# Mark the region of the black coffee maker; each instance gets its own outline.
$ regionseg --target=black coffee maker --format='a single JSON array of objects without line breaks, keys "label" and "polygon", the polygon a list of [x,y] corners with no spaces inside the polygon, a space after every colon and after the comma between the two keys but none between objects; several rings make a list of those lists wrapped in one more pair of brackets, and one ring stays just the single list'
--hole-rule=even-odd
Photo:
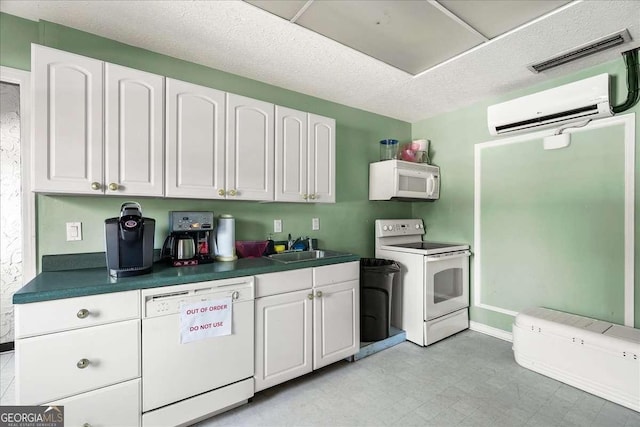
[{"label": "black coffee maker", "polygon": [[107,266],[110,275],[114,277],[124,277],[140,275],[150,273],[152,269],[154,246],[155,220],[143,217],[140,204],[133,202],[127,202],[121,205],[120,217],[105,219],[106,254]]}]

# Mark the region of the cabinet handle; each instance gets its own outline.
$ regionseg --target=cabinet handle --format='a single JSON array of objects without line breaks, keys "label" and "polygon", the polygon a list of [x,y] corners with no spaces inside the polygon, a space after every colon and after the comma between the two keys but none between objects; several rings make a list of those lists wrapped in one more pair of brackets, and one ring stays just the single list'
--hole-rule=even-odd
[{"label": "cabinet handle", "polygon": [[316,294],[316,296],[320,298],[320,297],[324,296],[323,295],[322,291],[317,291]]},{"label": "cabinet handle", "polygon": [[302,194],[304,195],[302,196],[304,200],[307,200],[308,198],[308,194],[304,193],[306,194]]},{"label": "cabinet handle", "polygon": [[240,295],[239,291],[234,291],[232,294],[232,299],[234,300],[238,300]]},{"label": "cabinet handle", "polygon": [[308,294],[308,299],[312,300],[314,297],[315,296],[311,293],[312,294]]},{"label": "cabinet handle", "polygon": [[91,185],[91,189],[94,190],[100,190],[101,188],[101,184],[97,182],[92,182]]},{"label": "cabinet handle", "polygon": [[84,357],[77,362],[77,366],[79,369],[83,369],[90,365],[90,361]]},{"label": "cabinet handle", "polygon": [[81,426],[84,427],[90,427],[92,426],[88,423],[85,423]]},{"label": "cabinet handle", "polygon": [[90,313],[89,312],[87,309],[82,309],[78,311],[77,316],[78,318],[83,319],[89,316]]},{"label": "cabinet handle", "polygon": [[309,197],[310,197],[310,199],[314,200],[316,199],[316,195],[315,194],[311,194]]},{"label": "cabinet handle", "polygon": [[236,196],[237,195],[237,191],[234,189],[233,189],[229,191],[228,194],[228,195],[232,196]]},{"label": "cabinet handle", "polygon": [[223,196],[225,195],[225,191],[224,189],[220,189],[219,191],[218,189],[218,194],[219,196]]},{"label": "cabinet handle", "polygon": [[119,189],[119,185],[116,183],[110,183],[108,187],[110,191],[117,191]]}]

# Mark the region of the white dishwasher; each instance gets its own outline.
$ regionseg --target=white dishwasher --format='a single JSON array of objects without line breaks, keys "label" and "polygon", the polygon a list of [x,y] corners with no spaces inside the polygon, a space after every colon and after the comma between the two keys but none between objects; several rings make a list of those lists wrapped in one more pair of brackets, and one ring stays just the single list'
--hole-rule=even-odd
[{"label": "white dishwasher", "polygon": [[[246,402],[253,394],[254,354],[254,277],[239,278],[195,283],[142,290],[143,313],[142,324],[142,425],[175,425],[188,424]],[[231,313],[232,324],[230,335],[204,338],[181,344],[181,319],[180,310],[183,304],[223,301],[226,297],[232,300]]]}]

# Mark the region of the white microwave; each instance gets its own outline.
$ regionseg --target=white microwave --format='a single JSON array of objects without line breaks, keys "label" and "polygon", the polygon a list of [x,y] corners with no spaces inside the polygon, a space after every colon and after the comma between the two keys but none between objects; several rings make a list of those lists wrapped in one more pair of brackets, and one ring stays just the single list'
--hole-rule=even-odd
[{"label": "white microwave", "polygon": [[369,200],[378,200],[433,201],[439,199],[440,179],[440,171],[439,167],[422,163],[416,163],[397,160],[387,160],[370,164],[369,179]]}]

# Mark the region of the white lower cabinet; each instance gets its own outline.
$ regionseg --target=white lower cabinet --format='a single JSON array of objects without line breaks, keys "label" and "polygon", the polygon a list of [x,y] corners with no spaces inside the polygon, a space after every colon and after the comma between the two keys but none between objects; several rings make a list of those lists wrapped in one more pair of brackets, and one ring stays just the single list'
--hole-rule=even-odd
[{"label": "white lower cabinet", "polygon": [[[16,340],[16,376],[19,380],[16,389],[17,400],[22,404],[38,404],[113,384],[140,376],[139,348],[140,344],[140,320],[128,321]],[[47,387],[42,387],[41,378],[47,378]]]},{"label": "white lower cabinet", "polygon": [[140,386],[140,378],[81,394],[68,398],[46,403],[50,406],[64,406],[64,417],[65,425],[72,426],[89,426],[94,427],[117,426],[127,426],[131,427],[140,425],[140,397],[141,393]]},{"label": "white lower cabinet", "polygon": [[15,318],[17,334],[15,342],[15,361],[16,403],[20,405],[64,405],[65,425],[116,426],[140,426],[141,376],[140,347],[141,343],[140,290],[21,304],[16,305]]},{"label": "white lower cabinet", "polygon": [[359,349],[359,262],[353,262],[310,269],[268,274],[256,276],[256,285],[259,290],[256,305],[255,391],[259,391],[297,377],[355,354]]},{"label": "white lower cabinet", "polygon": [[359,351],[359,334],[360,330],[359,323],[359,280],[351,280],[341,283],[313,288],[315,292],[313,301],[314,309],[314,355],[313,360],[314,370],[348,357]]},{"label": "white lower cabinet", "polygon": [[312,312],[313,306],[312,289],[304,290],[261,298],[256,301],[256,319],[255,392],[303,375],[312,371]]}]

